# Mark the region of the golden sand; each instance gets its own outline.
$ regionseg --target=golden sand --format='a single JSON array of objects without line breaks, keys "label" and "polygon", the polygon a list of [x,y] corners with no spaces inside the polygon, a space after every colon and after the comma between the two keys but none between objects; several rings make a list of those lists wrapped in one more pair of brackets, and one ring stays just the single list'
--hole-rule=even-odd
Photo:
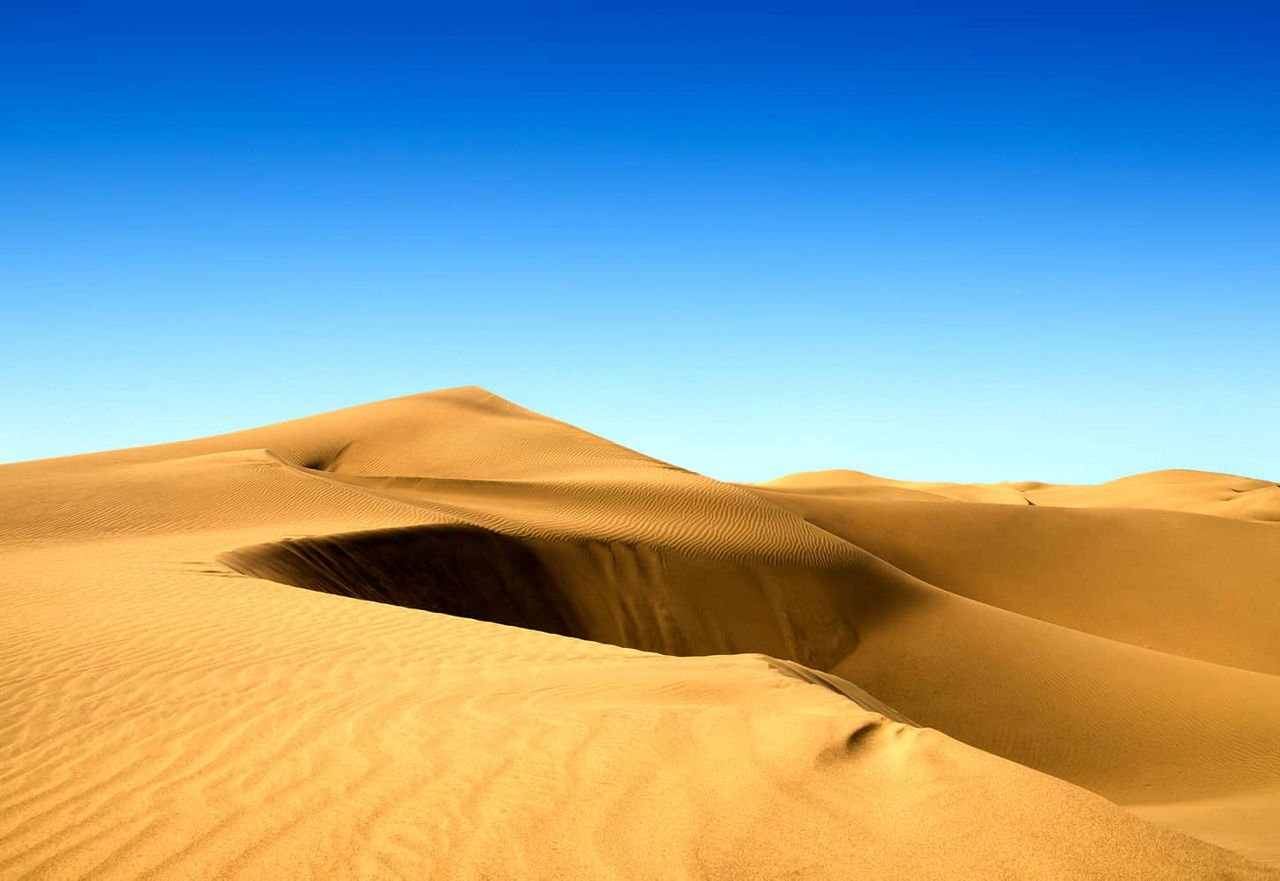
[{"label": "golden sand", "polygon": [[1280,488],[1264,481],[1195,472],[1155,472],[1096,486],[911,484],[848,471],[793,475],[763,485],[727,484],[660,462],[470,387],[402,398],[205,440],[0,466],[0,877],[329,878],[1131,878],[1274,877],[1280,861]]}]

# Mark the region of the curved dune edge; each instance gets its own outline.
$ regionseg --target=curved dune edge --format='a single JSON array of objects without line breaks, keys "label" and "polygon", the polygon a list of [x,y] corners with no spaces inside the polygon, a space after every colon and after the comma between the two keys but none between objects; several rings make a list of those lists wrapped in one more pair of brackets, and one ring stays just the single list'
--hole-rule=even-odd
[{"label": "curved dune edge", "polygon": [[1268,632],[1277,612],[1274,524],[1243,517],[1099,506],[1070,509],[932,497],[723,484],[636,453],[471,388],[399,399],[200,441],[0,467],[0,707],[0,871],[7,876],[206,877],[848,877],[1273,877],[1280,801],[1280,694]]}]

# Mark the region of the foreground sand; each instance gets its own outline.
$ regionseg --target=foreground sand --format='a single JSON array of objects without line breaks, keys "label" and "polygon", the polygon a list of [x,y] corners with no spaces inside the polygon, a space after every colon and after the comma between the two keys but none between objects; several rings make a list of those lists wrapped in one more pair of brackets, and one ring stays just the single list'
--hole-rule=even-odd
[{"label": "foreground sand", "polygon": [[930,877],[1269,878],[1280,854],[1280,498],[1275,484],[1192,472],[1157,472],[1095,487],[914,485],[846,471],[794,476],[758,486],[724,484],[645,457],[472,388],[404,398],[205,440],[0,467],[0,877]]}]

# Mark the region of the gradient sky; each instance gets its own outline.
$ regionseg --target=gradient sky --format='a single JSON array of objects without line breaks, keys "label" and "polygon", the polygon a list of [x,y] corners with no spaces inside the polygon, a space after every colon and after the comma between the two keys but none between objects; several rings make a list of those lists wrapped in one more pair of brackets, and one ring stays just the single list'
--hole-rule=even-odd
[{"label": "gradient sky", "polygon": [[1039,13],[971,4],[865,4],[868,11],[720,14],[671,9],[599,15],[561,5],[533,14],[290,11],[193,13],[0,12],[0,462],[204,436],[413,392],[473,384],[648,453],[723,479],[759,480],[798,470],[845,467],[906,479],[1098,481],[1153,468],[1186,467],[1280,479],[1280,8],[1159,3],[1104,14],[1077,3]]}]

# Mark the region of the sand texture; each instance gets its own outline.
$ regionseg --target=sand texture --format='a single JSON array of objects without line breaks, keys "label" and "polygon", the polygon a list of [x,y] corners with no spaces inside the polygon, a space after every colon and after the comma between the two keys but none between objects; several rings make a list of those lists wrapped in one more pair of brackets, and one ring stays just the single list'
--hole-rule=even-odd
[{"label": "sand texture", "polygon": [[794,475],[759,485],[723,483],[645,456],[473,387],[401,398],[203,440],[0,466],[0,878],[1280,878],[1280,487],[1262,480],[1186,471],[1158,471],[1096,486],[915,484],[845,470]]}]

